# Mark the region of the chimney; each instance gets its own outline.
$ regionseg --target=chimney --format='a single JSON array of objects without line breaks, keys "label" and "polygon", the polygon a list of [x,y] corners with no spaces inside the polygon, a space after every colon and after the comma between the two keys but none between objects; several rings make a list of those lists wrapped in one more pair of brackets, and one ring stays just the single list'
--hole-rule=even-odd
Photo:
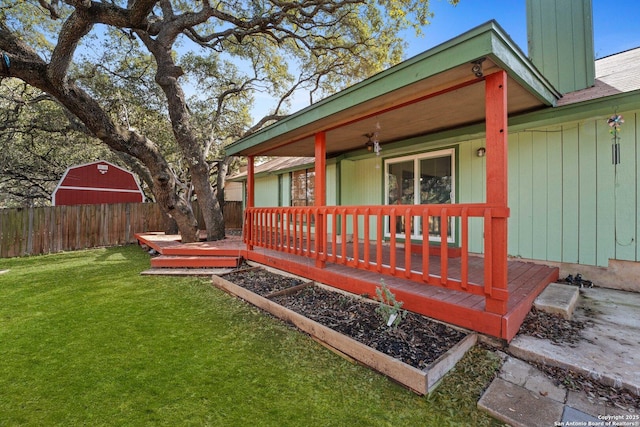
[{"label": "chimney", "polygon": [[556,88],[563,94],[593,86],[595,77],[595,61],[593,31],[592,0],[527,0],[527,24],[529,57],[533,63],[549,81]]}]

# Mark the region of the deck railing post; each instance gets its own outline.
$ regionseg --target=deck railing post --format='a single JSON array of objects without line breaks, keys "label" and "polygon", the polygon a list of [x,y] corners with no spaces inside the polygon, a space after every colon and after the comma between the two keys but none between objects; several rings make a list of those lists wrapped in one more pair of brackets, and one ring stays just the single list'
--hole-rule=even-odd
[{"label": "deck railing post", "polygon": [[503,208],[507,212],[506,216],[490,214],[491,245],[489,265],[491,269],[491,283],[489,289],[499,290],[486,295],[485,311],[504,315],[507,310],[507,283],[507,231],[508,208],[507,137],[507,73],[503,70],[486,76],[485,83],[486,123],[486,175],[487,203]]},{"label": "deck railing post", "polygon": [[255,207],[254,176],[254,156],[248,156],[247,167],[246,206],[248,214],[247,217],[245,234],[248,236],[247,243],[247,250],[249,251],[253,250],[253,233],[254,221],[252,209]]},{"label": "deck railing post", "polygon": [[[326,136],[325,132],[319,132],[315,134],[315,188],[314,190],[315,206],[320,207],[326,206]],[[325,230],[323,214],[319,213],[315,220],[315,263],[317,268],[324,268],[326,264],[321,254],[326,250],[323,246]]]}]

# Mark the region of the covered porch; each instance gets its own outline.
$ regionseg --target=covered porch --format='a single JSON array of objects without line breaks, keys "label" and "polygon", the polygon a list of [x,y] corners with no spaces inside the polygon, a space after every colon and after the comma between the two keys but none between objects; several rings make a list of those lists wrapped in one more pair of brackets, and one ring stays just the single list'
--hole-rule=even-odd
[{"label": "covered porch", "polygon": [[[375,288],[382,278],[406,308],[448,322],[509,340],[515,335],[535,296],[557,277],[557,270],[521,263],[509,264],[507,231],[509,218],[507,160],[507,131],[509,117],[555,104],[558,95],[495,22],[491,22],[315,104],[228,147],[227,154],[248,156],[244,237],[247,258],[359,294],[375,295]],[[392,204],[390,197],[382,197],[380,205],[343,205],[339,199],[330,207],[327,202],[327,159],[338,159],[346,153],[358,153],[362,156],[381,156],[388,152],[412,152],[411,141],[419,136],[435,143],[453,132],[465,135],[484,135],[486,156],[484,201],[480,203],[461,203],[452,196],[448,203],[425,204],[418,200],[411,204]],[[307,156],[315,158],[313,206],[256,206],[254,159],[258,156]],[[482,230],[482,250],[475,254],[469,250],[469,231],[471,222]],[[373,128],[376,139],[374,149],[368,150]],[[427,225],[438,223],[435,230]]]}]

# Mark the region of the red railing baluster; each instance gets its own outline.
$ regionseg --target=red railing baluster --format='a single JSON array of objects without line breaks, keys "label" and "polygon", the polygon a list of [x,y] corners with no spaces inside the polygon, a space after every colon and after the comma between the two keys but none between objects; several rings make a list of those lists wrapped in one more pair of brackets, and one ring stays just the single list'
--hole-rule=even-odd
[{"label": "red railing baluster", "polygon": [[382,270],[382,242],[384,234],[383,229],[383,214],[382,209],[378,209],[377,213],[377,217],[376,254],[376,270],[380,273]]},{"label": "red railing baluster", "polygon": [[369,237],[370,229],[369,218],[370,212],[370,208],[366,208],[363,212],[364,218],[364,230],[363,249],[364,267],[366,270],[370,270],[370,235]]},{"label": "red railing baluster", "polygon": [[312,238],[311,225],[311,210],[308,210],[306,214],[307,239],[307,244],[306,249],[307,255],[308,257],[312,257],[311,242]]},{"label": "red railing baluster", "polygon": [[466,291],[468,287],[468,207],[463,207],[461,215],[461,288]]},{"label": "red railing baluster", "polygon": [[429,220],[429,207],[424,207],[422,214],[422,277],[423,282],[429,282],[429,273],[430,251]]},{"label": "red railing baluster", "polygon": [[411,208],[406,208],[404,217],[405,223],[405,277],[410,279],[411,275],[411,247],[412,243],[411,240],[413,221],[413,217],[411,213]]},{"label": "red railing baluster", "polygon": [[485,238],[484,247],[484,291],[485,295],[490,296],[492,295],[492,275],[493,271],[492,260],[492,249],[493,245],[492,238],[492,212],[490,208],[486,208],[484,212],[484,240]]},{"label": "red railing baluster", "polygon": [[332,244],[331,261],[336,263],[337,255],[337,239],[338,233],[337,235],[338,223],[338,213],[336,208],[332,208],[332,218],[333,216],[332,223]]},{"label": "red railing baluster", "polygon": [[390,271],[393,276],[396,272],[396,225],[397,220],[396,213],[396,209],[392,208],[390,212]]},{"label": "red railing baluster", "polygon": [[359,235],[358,216],[357,209],[354,209],[352,213],[353,227],[353,237],[352,241],[353,251],[353,266],[358,269],[359,263]]},{"label": "red railing baluster", "polygon": [[341,223],[342,227],[341,232],[342,237],[341,242],[341,263],[346,265],[347,261],[346,251],[347,245],[347,241],[348,241],[346,232],[347,228],[347,220],[346,209],[340,209],[341,215]]},{"label": "red railing baluster", "polygon": [[328,235],[328,213],[326,208],[322,210],[323,231],[322,238],[322,261],[326,263],[327,257],[327,247],[328,241],[327,243]]},{"label": "red railing baluster", "polygon": [[441,266],[441,270],[440,274],[441,278],[441,284],[446,287],[448,279],[448,223],[447,208],[441,209],[440,220],[441,238],[440,242]]}]

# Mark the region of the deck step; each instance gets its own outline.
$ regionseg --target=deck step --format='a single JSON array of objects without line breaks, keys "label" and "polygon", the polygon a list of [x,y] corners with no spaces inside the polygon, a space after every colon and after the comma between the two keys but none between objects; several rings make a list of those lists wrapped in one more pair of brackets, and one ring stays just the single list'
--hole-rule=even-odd
[{"label": "deck step", "polygon": [[567,320],[571,319],[578,300],[579,292],[579,288],[575,286],[571,285],[556,283],[550,283],[547,287],[535,300],[534,305],[538,310],[548,313],[555,314],[559,314]]},{"label": "deck step", "polygon": [[214,267],[218,268],[225,267],[238,267],[241,257],[213,256],[174,256],[162,255],[151,259],[151,268],[209,268]]},{"label": "deck step", "polygon": [[163,248],[161,253],[164,255],[179,256],[212,256],[235,257],[242,256],[246,251],[242,249],[218,247],[209,247],[202,245],[191,244],[191,246],[181,245]]},{"label": "deck step", "polygon": [[227,274],[236,270],[235,268],[229,267],[220,268],[212,267],[210,268],[151,268],[140,273],[141,275],[150,276],[207,276]]}]

